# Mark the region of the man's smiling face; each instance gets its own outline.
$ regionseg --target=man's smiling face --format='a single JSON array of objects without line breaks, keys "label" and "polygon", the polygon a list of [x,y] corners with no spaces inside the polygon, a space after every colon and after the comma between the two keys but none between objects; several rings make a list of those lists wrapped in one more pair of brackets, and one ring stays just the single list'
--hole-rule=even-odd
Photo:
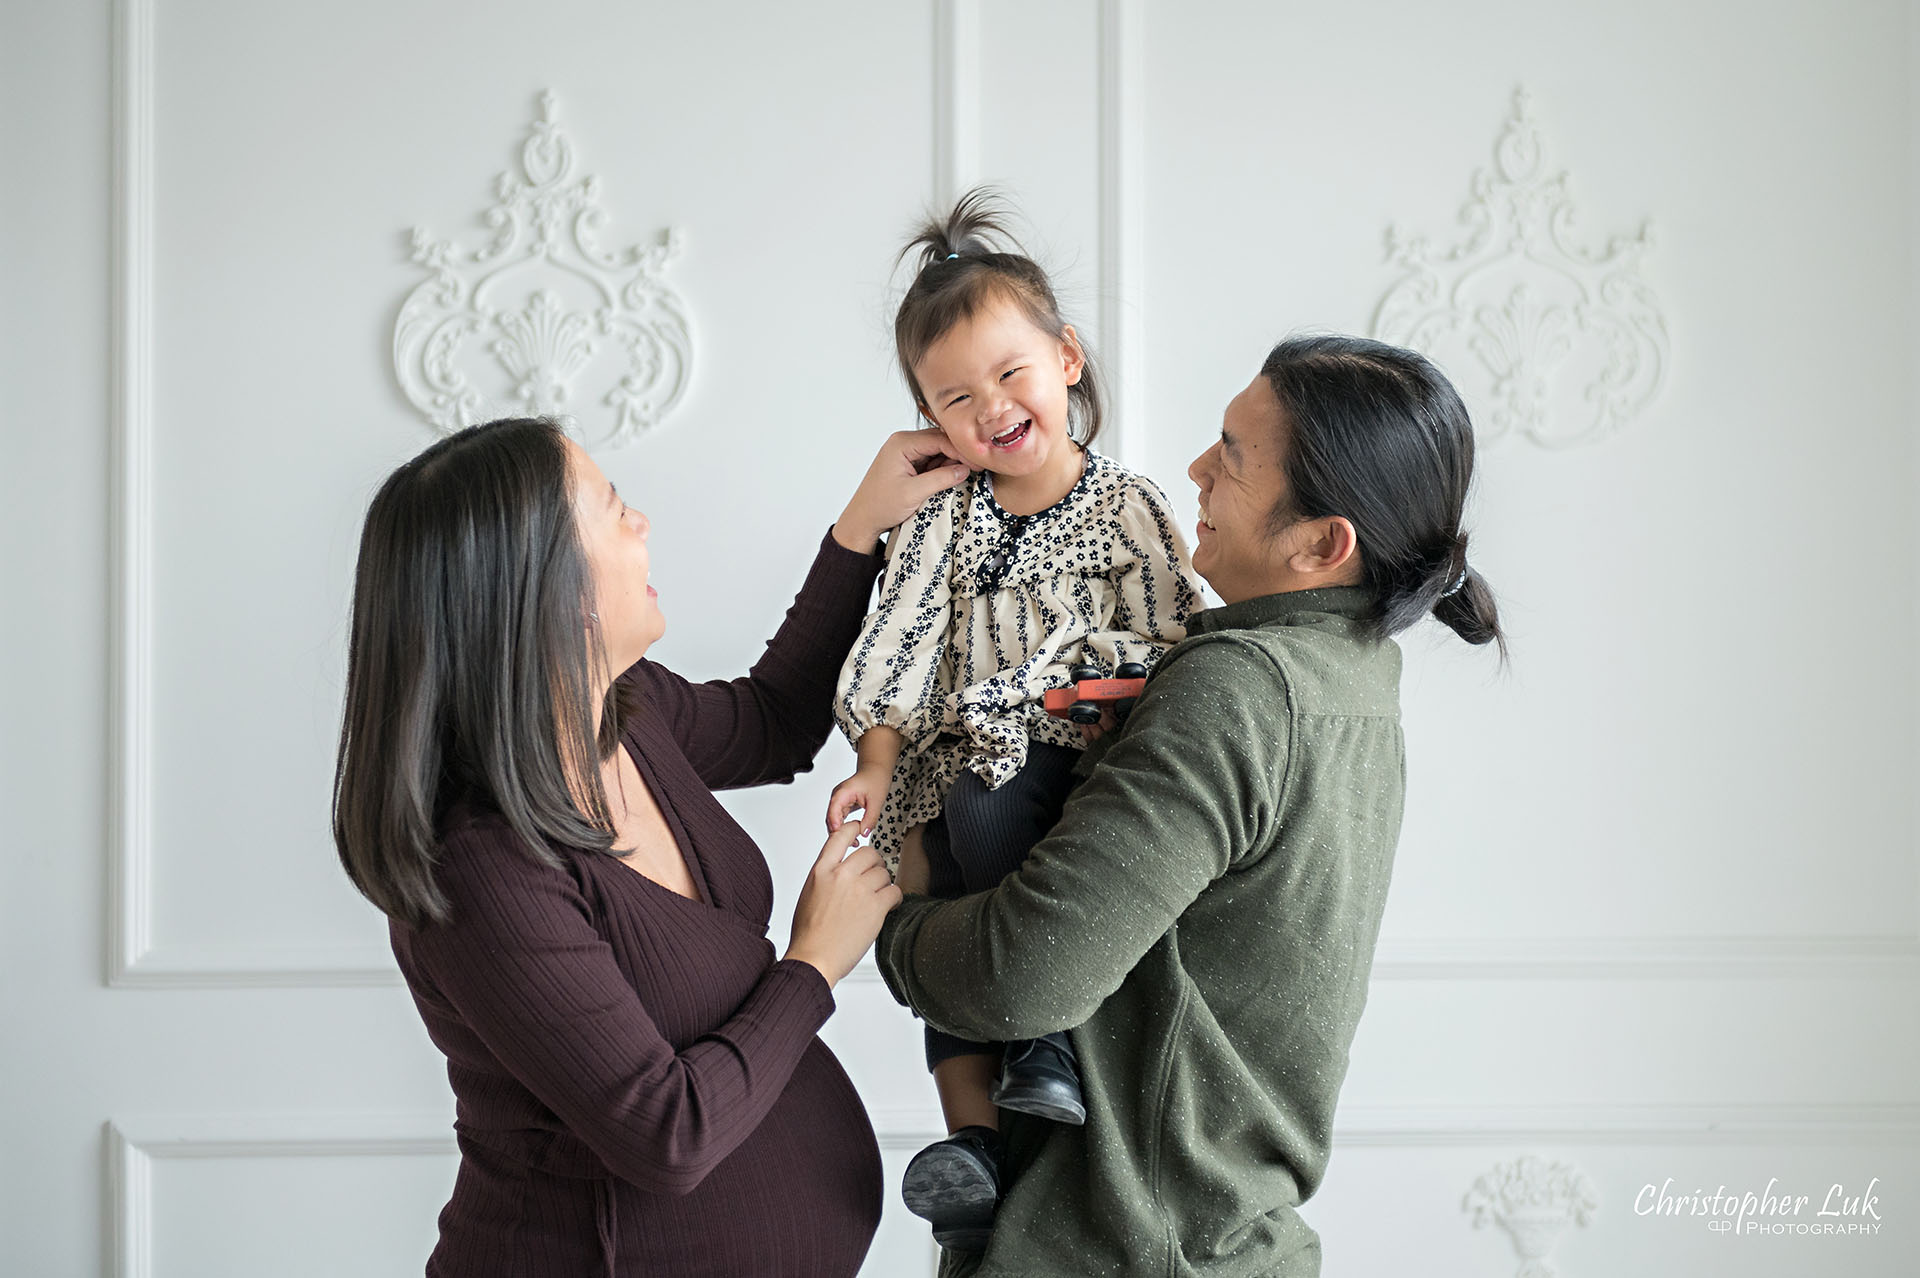
[{"label": "man's smiling face", "polygon": [[1270,514],[1287,493],[1283,459],[1287,433],[1281,407],[1265,375],[1256,375],[1225,409],[1221,438],[1191,463],[1188,474],[1199,488],[1200,521],[1193,557],[1194,568],[1226,603],[1272,592],[1287,560],[1286,537],[1274,534]]}]

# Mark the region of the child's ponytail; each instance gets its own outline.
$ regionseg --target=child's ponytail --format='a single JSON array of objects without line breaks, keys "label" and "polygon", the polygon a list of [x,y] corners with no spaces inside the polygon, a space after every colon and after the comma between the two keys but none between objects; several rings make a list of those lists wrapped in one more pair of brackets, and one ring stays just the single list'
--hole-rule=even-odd
[{"label": "child's ponytail", "polygon": [[[1004,297],[1018,302],[1036,327],[1056,338],[1065,338],[1066,328],[1048,277],[1006,227],[1007,216],[994,189],[980,186],[965,193],[945,216],[932,215],[917,227],[896,260],[914,262],[914,278],[900,304],[895,323],[896,347],[901,371],[921,410],[929,408],[912,368],[934,343],[989,302]],[[1082,445],[1093,442],[1104,417],[1100,381],[1092,353],[1075,333],[1084,361],[1079,381],[1069,387],[1069,430]]]},{"label": "child's ponytail", "polygon": [[992,255],[1015,256],[1030,262],[1017,240],[1004,225],[1004,215],[996,208],[996,197],[990,188],[980,187],[967,192],[944,217],[930,215],[917,229],[898,257],[903,260],[917,255],[916,277],[936,263]]}]

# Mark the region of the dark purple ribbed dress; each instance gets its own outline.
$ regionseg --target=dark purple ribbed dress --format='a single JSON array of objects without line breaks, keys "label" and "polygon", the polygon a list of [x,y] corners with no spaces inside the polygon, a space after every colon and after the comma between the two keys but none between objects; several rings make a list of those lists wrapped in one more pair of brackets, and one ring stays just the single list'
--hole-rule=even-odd
[{"label": "dark purple ribbed dress", "polygon": [[709,790],[787,780],[808,767],[831,728],[830,701],[840,665],[860,624],[880,560],[846,551],[828,537],[781,629],[747,678],[694,685],[645,660],[623,676],[639,705],[622,724],[623,738],[673,832],[703,899],[687,900],[606,855],[555,846],[565,868],[542,868],[521,851],[499,815],[466,804],[448,815],[438,879],[452,902],[448,924],[390,928],[393,949],[432,1039],[448,1058],[462,1161],[427,1274],[449,1278],[601,1278],[788,1275],[847,1278],[859,1269],[881,1216],[881,1167],[873,1131],[848,1077],[816,1034],[835,1006],[827,983],[810,965],[776,959],[767,935],[773,889],[764,857]]}]

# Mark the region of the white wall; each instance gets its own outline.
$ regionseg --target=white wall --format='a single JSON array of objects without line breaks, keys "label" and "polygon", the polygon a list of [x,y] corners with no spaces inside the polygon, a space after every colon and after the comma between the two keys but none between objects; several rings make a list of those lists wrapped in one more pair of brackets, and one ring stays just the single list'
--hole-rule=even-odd
[{"label": "white wall", "polygon": [[[1297,327],[1367,330],[1398,273],[1381,251],[1390,223],[1446,246],[1522,84],[1588,249],[1655,224],[1639,273],[1667,321],[1667,371],[1646,407],[1606,439],[1549,449],[1516,434],[1484,442],[1472,558],[1499,591],[1516,650],[1511,676],[1437,632],[1407,636],[1408,819],[1370,1007],[1355,1048],[1331,1178],[1308,1212],[1325,1234],[1328,1273],[1505,1274],[1519,1262],[1500,1230],[1475,1231],[1460,1202],[1482,1174],[1532,1154],[1586,1176],[1599,1207],[1555,1249],[1564,1273],[1906,1273],[1920,1167],[1920,881],[1915,864],[1915,449],[1920,27],[1913,4],[1272,4],[974,0],[813,4],[251,5],[225,0],[130,0],[1,10],[0,522],[0,801],[7,812],[0,990],[0,1271],[38,1274],[417,1273],[453,1169],[443,1068],[392,971],[378,922],[335,867],[325,817],[353,542],[372,485],[433,436],[397,385],[390,349],[399,302],[424,277],[404,254],[411,225],[471,246],[548,88],[622,246],[678,226],[686,247],[664,274],[693,316],[694,380],[665,424],[599,460],[654,522],[655,578],[671,623],[660,657],[698,677],[750,662],[876,440],[909,417],[887,353],[888,262],[923,204],[983,177],[1015,190],[1072,312],[1120,378],[1115,450],[1188,501],[1183,471],[1274,337]],[[1731,1238],[1632,1211],[1643,1183],[1688,1189],[1882,1185],[1877,1239]],[[891,1173],[937,1121],[911,1022],[873,981],[852,981],[828,1030],[881,1128]],[[805,781],[727,801],[768,852],[785,910],[848,752],[836,742]],[[925,1269],[925,1234],[891,1197],[869,1273]],[[1494,390],[1464,345],[1446,356],[1485,427]]]}]

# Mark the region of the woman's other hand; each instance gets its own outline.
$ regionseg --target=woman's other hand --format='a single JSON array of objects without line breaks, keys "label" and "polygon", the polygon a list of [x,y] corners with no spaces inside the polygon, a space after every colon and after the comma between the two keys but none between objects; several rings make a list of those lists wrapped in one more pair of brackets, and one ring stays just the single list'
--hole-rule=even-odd
[{"label": "woman's other hand", "polygon": [[894,885],[878,853],[869,846],[853,847],[859,835],[859,823],[848,821],[830,834],[803,887],[795,911],[791,942],[784,957],[806,962],[818,969],[832,988],[849,972],[875,940],[885,917],[903,898],[900,889]]},{"label": "woman's other hand", "polygon": [[838,544],[863,555],[873,553],[882,535],[910,517],[929,497],[961,482],[969,473],[939,429],[929,428],[895,433],[887,439],[832,530]]},{"label": "woman's other hand", "polygon": [[870,835],[877,821],[877,817],[891,783],[891,769],[863,767],[836,786],[831,794],[826,820],[827,828],[831,832],[847,821],[854,810],[861,810],[860,831],[862,835]]}]

